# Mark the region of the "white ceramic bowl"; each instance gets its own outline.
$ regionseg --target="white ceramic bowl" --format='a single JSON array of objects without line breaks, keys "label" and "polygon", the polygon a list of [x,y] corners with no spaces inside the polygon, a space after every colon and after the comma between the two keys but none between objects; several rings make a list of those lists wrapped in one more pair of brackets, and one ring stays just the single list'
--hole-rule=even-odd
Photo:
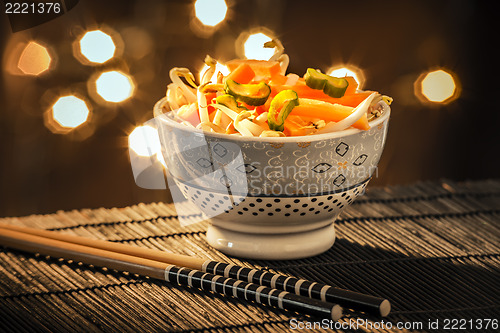
[{"label": "white ceramic bowl", "polygon": [[385,143],[390,113],[390,109],[386,104],[384,114],[370,123],[371,129],[367,131],[352,129],[331,133],[297,137],[245,137],[206,132],[185,126],[172,119],[172,114],[163,110],[164,98],[155,105],[155,115],[164,157],[170,175],[186,199],[192,202],[206,215],[210,217],[211,225],[207,231],[207,240],[210,245],[230,255],[258,259],[294,259],[312,256],[324,252],[332,246],[335,240],[335,231],[333,223],[341,211],[363,192],[376,168]]}]

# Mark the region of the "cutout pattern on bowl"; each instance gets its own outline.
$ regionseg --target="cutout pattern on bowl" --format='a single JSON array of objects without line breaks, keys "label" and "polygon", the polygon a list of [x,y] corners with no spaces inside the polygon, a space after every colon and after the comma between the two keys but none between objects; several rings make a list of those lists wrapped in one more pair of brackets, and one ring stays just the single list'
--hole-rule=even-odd
[{"label": "cutout pattern on bowl", "polygon": [[270,225],[297,223],[303,223],[305,218],[311,221],[318,221],[333,218],[346,206],[350,205],[359,195],[363,194],[368,182],[341,192],[308,196],[275,197],[271,196],[240,196],[207,191],[178,181],[178,185],[184,196],[198,207],[204,213],[210,217],[214,217],[220,220],[237,221],[254,224]]}]

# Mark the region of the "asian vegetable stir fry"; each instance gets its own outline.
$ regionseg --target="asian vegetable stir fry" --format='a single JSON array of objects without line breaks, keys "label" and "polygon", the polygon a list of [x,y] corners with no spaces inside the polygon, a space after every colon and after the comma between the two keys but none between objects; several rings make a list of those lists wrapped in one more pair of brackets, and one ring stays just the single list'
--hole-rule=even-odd
[{"label": "asian vegetable stir fry", "polygon": [[385,105],[390,105],[393,99],[373,91],[358,91],[358,84],[352,76],[334,77],[312,68],[308,68],[303,78],[293,73],[286,74],[289,60],[280,41],[274,40],[263,45],[269,48],[275,48],[274,55],[267,61],[259,60],[237,59],[221,64],[208,55],[205,60],[207,69],[202,75],[199,85],[195,83],[195,76],[187,68],[174,68],[169,72],[172,83],[168,85],[166,107],[172,110],[176,120],[187,126],[199,128],[205,131],[235,135],[268,137],[291,136],[300,136],[344,130],[351,127],[367,131],[370,127],[369,122],[383,113]]}]

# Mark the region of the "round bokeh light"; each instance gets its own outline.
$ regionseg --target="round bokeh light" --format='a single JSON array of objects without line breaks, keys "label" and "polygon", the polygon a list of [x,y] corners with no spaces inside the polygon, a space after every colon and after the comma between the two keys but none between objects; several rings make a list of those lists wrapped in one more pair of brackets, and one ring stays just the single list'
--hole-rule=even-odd
[{"label": "round bokeh light", "polygon": [[52,118],[61,126],[65,128],[75,128],[86,122],[88,118],[89,114],[89,110],[86,103],[78,97],[71,95],[61,97],[56,101],[52,107]]},{"label": "round bokeh light", "polygon": [[199,21],[204,25],[213,27],[221,22],[225,19],[228,7],[224,0],[197,0],[195,3],[195,14]]},{"label": "round bokeh light", "polygon": [[159,140],[158,131],[154,128],[150,126],[145,125],[143,126],[138,126],[130,133],[128,138],[129,148],[134,151],[137,155],[142,156],[152,156],[156,154],[161,154],[161,145]]},{"label": "round bokeh light", "polygon": [[134,91],[134,84],[131,78],[127,75],[119,71],[110,71],[101,74],[97,79],[95,83],[97,93],[106,101],[116,103],[122,102],[126,100],[132,96]]},{"label": "round bokeh light", "polygon": [[91,62],[101,64],[109,60],[114,56],[116,48],[115,44],[111,36],[107,34],[100,30],[94,30],[86,33],[80,40],[80,51],[83,56]]}]

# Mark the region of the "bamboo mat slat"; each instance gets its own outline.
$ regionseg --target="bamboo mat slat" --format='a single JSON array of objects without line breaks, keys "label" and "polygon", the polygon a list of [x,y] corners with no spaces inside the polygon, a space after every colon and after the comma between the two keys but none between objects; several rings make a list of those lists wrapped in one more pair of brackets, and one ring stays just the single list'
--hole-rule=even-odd
[{"label": "bamboo mat slat", "polygon": [[[206,222],[184,226],[180,225],[172,204],[156,203],[109,209],[90,209],[24,217],[2,218],[1,222],[59,231],[70,234],[209,258],[249,267],[256,267],[333,285],[338,287],[389,298],[394,310],[384,321],[392,324],[392,328],[380,327],[381,318],[347,310],[340,321],[344,326],[337,330],[329,328],[320,331],[349,331],[347,324],[360,319],[366,320],[366,324],[358,327],[360,331],[429,331],[428,322],[439,320],[441,330],[446,319],[500,319],[500,180],[461,182],[444,180],[439,182],[424,182],[411,185],[380,188],[368,188],[367,192],[343,212],[336,223],[338,237],[334,246],[324,254],[307,259],[284,261],[246,260],[229,257],[211,248],[205,241]],[[0,331],[11,332],[27,331],[143,332],[292,332],[290,319],[294,318],[303,323],[314,323],[317,319],[178,286],[136,275],[91,266],[76,262],[0,248]],[[396,328],[397,323],[422,323],[421,327]]]}]

